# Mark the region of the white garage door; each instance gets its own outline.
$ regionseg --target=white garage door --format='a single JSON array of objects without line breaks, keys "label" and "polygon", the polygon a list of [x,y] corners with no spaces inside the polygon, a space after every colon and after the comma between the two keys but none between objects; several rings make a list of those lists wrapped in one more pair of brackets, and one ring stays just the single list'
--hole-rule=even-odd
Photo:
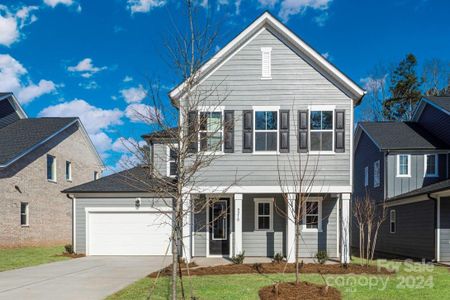
[{"label": "white garage door", "polygon": [[169,240],[171,229],[168,223],[171,220],[164,214],[152,212],[96,212],[94,213],[90,212],[88,219],[88,255],[164,255],[169,244]]}]

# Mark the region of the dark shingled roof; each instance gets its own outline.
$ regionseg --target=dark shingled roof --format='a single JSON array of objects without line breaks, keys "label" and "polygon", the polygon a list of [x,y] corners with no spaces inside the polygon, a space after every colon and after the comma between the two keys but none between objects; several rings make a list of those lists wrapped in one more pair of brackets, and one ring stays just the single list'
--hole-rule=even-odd
[{"label": "dark shingled roof", "polygon": [[450,179],[449,179],[432,184],[423,187],[394,197],[388,199],[388,201],[392,201],[420,195],[437,192],[448,189],[450,189]]},{"label": "dark shingled roof", "polygon": [[450,96],[440,97],[442,96],[426,96],[428,97],[423,97],[438,106],[444,109],[449,112],[450,112]]},{"label": "dark shingled roof", "polygon": [[69,125],[77,121],[77,118],[33,118],[29,119],[21,119],[7,126],[0,129],[0,165],[6,164],[15,158],[24,153],[28,150],[49,138],[54,134]]},{"label": "dark shingled roof", "polygon": [[414,150],[423,150],[448,149],[448,145],[435,137],[421,126],[417,123],[413,122],[361,122],[360,125],[365,132],[372,138],[381,149],[379,150],[405,150],[409,149]]},{"label": "dark shingled roof", "polygon": [[7,93],[3,92],[0,92],[0,98],[2,98],[6,96],[12,95],[12,93],[10,92],[5,92]]},{"label": "dark shingled roof", "polygon": [[163,130],[156,131],[151,133],[142,135],[142,138],[149,140],[151,140],[170,139],[176,136],[176,130],[178,130],[177,126],[173,128],[171,128]]},{"label": "dark shingled roof", "polygon": [[[156,192],[160,192],[160,182],[156,179],[151,177],[149,168],[137,166],[128,170],[123,171],[106,176],[93,181],[82,184],[62,191],[64,193],[109,193],[132,192],[152,192],[153,189]],[[167,180],[176,180],[171,178]]]}]

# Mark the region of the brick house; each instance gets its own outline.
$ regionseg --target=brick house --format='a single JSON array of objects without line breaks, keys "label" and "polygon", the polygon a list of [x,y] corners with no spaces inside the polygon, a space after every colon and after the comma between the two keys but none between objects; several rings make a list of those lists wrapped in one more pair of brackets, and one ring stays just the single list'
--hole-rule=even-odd
[{"label": "brick house", "polygon": [[104,166],[83,126],[78,118],[28,118],[12,93],[0,93],[0,247],[12,247],[62,244],[71,242],[72,234],[72,201],[61,190],[89,181],[100,174]]}]

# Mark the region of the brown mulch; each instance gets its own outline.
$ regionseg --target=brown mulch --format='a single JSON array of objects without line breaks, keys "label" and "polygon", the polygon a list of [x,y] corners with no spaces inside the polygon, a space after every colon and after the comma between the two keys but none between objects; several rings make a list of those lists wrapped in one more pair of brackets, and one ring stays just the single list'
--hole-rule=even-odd
[{"label": "brown mulch", "polygon": [[264,287],[259,290],[259,296],[261,300],[295,300],[299,299],[306,300],[340,300],[341,296],[340,292],[335,288],[331,287],[327,287],[323,285],[319,285],[307,282],[301,282],[297,285],[293,282],[284,282],[286,283],[281,283]]},{"label": "brown mulch", "polygon": [[[172,264],[164,268],[159,271],[160,275],[158,276],[170,276],[172,271]],[[187,266],[185,262],[180,262],[180,264],[183,274],[187,274]],[[192,273],[191,270],[191,268],[199,267],[198,266],[195,262],[191,262],[188,264],[189,268],[190,274]],[[158,271],[154,272],[147,276],[155,279],[158,275]]]},{"label": "brown mulch", "polygon": [[68,253],[65,252],[61,254],[57,254],[53,256],[61,256],[73,258],[79,258],[87,256],[84,254],[82,254]]},{"label": "brown mulch", "polygon": [[[289,273],[295,273],[295,264],[291,263],[287,265],[286,270],[284,270],[286,263],[262,263],[260,264],[233,264],[205,267],[194,268],[189,270],[190,275],[195,275],[199,276],[208,275],[220,275],[243,274],[262,273],[260,274]],[[346,268],[339,264],[303,264],[300,268],[301,273],[339,274],[380,274],[389,275],[395,273],[383,268],[379,270],[374,266],[367,267],[354,264],[349,264]],[[160,276],[169,276],[171,272],[170,266],[161,271]],[[158,272],[154,272],[148,276],[152,278],[156,277]],[[182,269],[183,275],[187,275],[187,269]]]}]

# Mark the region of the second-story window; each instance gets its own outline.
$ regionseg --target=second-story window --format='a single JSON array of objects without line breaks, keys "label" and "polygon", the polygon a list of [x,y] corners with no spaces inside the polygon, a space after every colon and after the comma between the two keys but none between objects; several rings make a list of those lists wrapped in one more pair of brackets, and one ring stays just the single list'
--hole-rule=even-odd
[{"label": "second-story window", "polygon": [[93,176],[95,181],[96,180],[99,178],[99,173],[96,171],[95,170]]},{"label": "second-story window", "polygon": [[278,148],[278,111],[262,111],[257,110],[255,113],[255,127],[254,142],[255,152],[276,152]]},{"label": "second-story window", "polygon": [[425,176],[428,177],[437,177],[438,175],[438,155],[436,154],[428,154],[424,156],[424,162]]},{"label": "second-story window", "polygon": [[178,171],[177,168],[177,149],[172,146],[167,146],[167,176],[171,177],[175,177],[176,176]]},{"label": "second-story window", "polygon": [[72,166],[70,161],[66,161],[65,172],[65,178],[67,181],[71,181],[72,179],[72,169],[71,165]]},{"label": "second-story window", "polygon": [[410,164],[411,156],[408,154],[400,154],[398,155],[397,156],[397,177],[410,177]]},{"label": "second-story window", "polygon": [[374,161],[374,180],[373,184],[375,188],[380,186],[380,162],[378,159],[375,163]]},{"label": "second-story window", "polygon": [[55,157],[51,155],[47,155],[47,179],[50,181],[55,181],[56,183],[56,159]]},{"label": "second-story window", "polygon": [[368,186],[369,178],[368,180],[369,174],[369,170],[367,165],[364,169],[364,186],[366,187]]},{"label": "second-story window", "polygon": [[322,111],[312,110],[310,113],[310,151],[324,151],[326,152],[333,151],[333,111]]},{"label": "second-story window", "polygon": [[222,151],[222,137],[223,133],[222,122],[222,112],[200,112],[200,125],[199,132],[200,150],[203,151],[214,151],[212,152]]}]

